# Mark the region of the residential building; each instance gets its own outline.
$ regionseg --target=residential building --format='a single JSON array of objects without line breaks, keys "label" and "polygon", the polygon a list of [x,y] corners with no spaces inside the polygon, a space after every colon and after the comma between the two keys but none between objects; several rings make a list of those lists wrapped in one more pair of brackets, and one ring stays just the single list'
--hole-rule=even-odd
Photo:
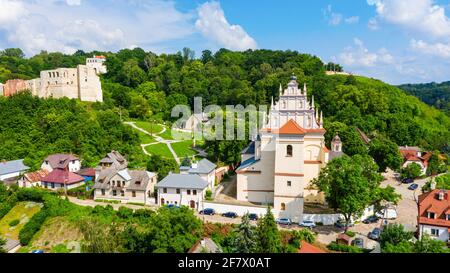
[{"label": "residential building", "polygon": [[277,104],[272,101],[268,118],[255,141],[249,149],[253,154],[247,150],[243,156],[243,161],[237,171],[237,200],[246,201],[256,204],[273,205],[275,210],[279,212],[278,216],[298,220],[303,215],[303,202],[324,203],[325,199],[323,194],[311,184],[311,180],[318,177],[320,171],[327,163],[329,159],[329,151],[325,145],[323,122],[322,114],[317,111],[314,102],[314,97],[308,102],[306,84],[302,89],[298,87],[297,78],[293,75],[285,91],[280,85],[280,98]]},{"label": "residential building", "polygon": [[42,181],[50,172],[47,170],[41,170],[34,172],[26,173],[18,180],[17,185],[20,187],[28,188],[35,187],[42,187]]},{"label": "residential building", "polygon": [[221,253],[223,252],[219,246],[210,238],[203,238],[200,240],[195,244],[191,248],[188,252],[189,253]]},{"label": "residential building", "polygon": [[181,166],[180,169],[180,173],[183,174],[196,174],[198,175],[208,183],[208,189],[214,192],[215,188],[216,172],[215,172],[217,165],[213,163],[207,159],[203,159],[198,162],[194,163],[192,163],[190,167],[188,166]]},{"label": "residential building", "polygon": [[25,172],[30,168],[23,164],[23,159],[19,159],[21,160],[8,161],[4,160],[0,162],[0,181],[5,181],[3,180],[18,178]]},{"label": "residential building", "polygon": [[40,71],[40,78],[25,81],[20,79],[9,80],[5,83],[4,90],[4,96],[11,96],[21,91],[28,90],[35,96],[43,98],[61,98],[66,97],[72,99],[79,99],[82,101],[99,102],[103,102],[103,96],[99,74],[106,73],[107,70],[104,64],[105,60],[105,56],[94,56],[94,58],[87,58],[85,65],[79,65],[75,68],[59,68],[51,70]]},{"label": "residential building", "polygon": [[208,119],[206,114],[204,113],[196,113],[192,115],[186,120],[186,121],[181,124],[180,125],[180,129],[183,129],[189,131],[201,131],[202,129],[202,125],[208,122],[209,119]]},{"label": "residential building", "polygon": [[449,199],[450,190],[442,190],[436,189],[418,196],[418,233],[420,239],[425,234],[429,235],[434,239],[446,242],[450,242],[450,197]]},{"label": "residential building", "polygon": [[41,179],[41,187],[52,190],[64,189],[68,190],[79,187],[84,185],[85,183],[84,177],[81,176],[75,173],[70,171],[66,168],[54,168],[48,175]]},{"label": "residential building", "polygon": [[414,163],[418,164],[421,168],[422,175],[426,174],[427,169],[428,165],[428,162],[431,156],[431,153],[425,152],[424,152],[418,147],[404,146],[400,146],[399,148],[400,152],[403,157],[403,161],[402,168],[406,167],[410,164]]},{"label": "residential building", "polygon": [[156,185],[158,198],[157,203],[160,206],[168,205],[183,206],[187,206],[193,209],[198,209],[201,204],[205,199],[206,190],[209,188],[209,183],[198,175],[196,174],[175,174],[171,173]]},{"label": "residential building", "polygon": [[54,155],[49,155],[43,162],[40,169],[45,170],[51,172],[55,169],[66,169],[71,172],[77,172],[81,170],[81,163],[80,159],[76,156],[72,154],[52,154]]},{"label": "residential building", "polygon": [[146,204],[153,203],[154,199],[153,196],[155,186],[157,182],[157,174],[143,170],[130,170],[127,166],[128,164],[124,157],[117,151],[113,151],[105,156],[96,168],[96,172],[94,188],[94,199],[115,200],[123,202],[128,202]]},{"label": "residential building", "polygon": [[298,249],[298,253],[305,254],[312,254],[327,253],[327,252],[305,241],[301,241],[301,245],[299,251]]}]

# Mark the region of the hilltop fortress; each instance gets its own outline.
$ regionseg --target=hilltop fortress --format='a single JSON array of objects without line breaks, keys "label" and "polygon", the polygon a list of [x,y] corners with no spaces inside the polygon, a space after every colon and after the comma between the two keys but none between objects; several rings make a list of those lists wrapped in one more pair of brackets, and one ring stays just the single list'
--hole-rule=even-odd
[{"label": "hilltop fortress", "polygon": [[[3,86],[3,90],[0,91],[0,95],[11,96],[19,92],[26,90],[30,90],[32,95],[44,98],[61,98],[66,97],[72,99],[79,99],[82,101],[99,102],[103,102],[103,96],[99,74],[103,74],[107,72],[106,66],[103,64],[106,60],[104,56],[95,56],[92,58],[86,58],[86,65],[79,65],[75,68],[59,68],[52,70],[40,71],[40,78],[29,80],[16,79],[7,81]],[[2,89],[2,85],[0,85],[0,89]]]}]

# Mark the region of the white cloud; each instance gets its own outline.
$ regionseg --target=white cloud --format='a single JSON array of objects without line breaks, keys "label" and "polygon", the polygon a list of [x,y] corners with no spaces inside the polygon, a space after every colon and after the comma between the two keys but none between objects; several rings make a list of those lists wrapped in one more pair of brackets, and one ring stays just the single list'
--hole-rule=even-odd
[{"label": "white cloud", "polygon": [[376,30],[379,29],[379,25],[377,19],[375,18],[370,18],[368,24],[368,28],[372,30]]},{"label": "white cloud", "polygon": [[222,46],[232,50],[240,50],[253,49],[257,48],[257,42],[250,36],[247,33],[240,25],[232,25],[228,22],[220,5],[218,2],[207,2],[198,7],[198,18],[195,23],[196,28],[201,32],[204,37],[216,43],[220,46]]},{"label": "white cloud", "polygon": [[349,24],[351,24],[358,23],[359,21],[359,16],[350,16],[352,17],[345,18],[345,20],[344,21]]},{"label": "white cloud", "polygon": [[66,3],[70,6],[77,6],[81,5],[81,0],[66,0]]},{"label": "white cloud", "polygon": [[13,22],[17,20],[22,16],[26,15],[27,11],[24,4],[20,1],[12,0],[0,0],[0,24],[5,24]]},{"label": "white cloud", "polygon": [[343,14],[334,12],[331,5],[329,5],[324,9],[322,11],[325,19],[328,23],[328,24],[332,26],[336,26],[342,23],[343,22],[347,24],[354,24],[359,22],[359,16],[355,16],[345,17]]},{"label": "white cloud", "polygon": [[423,41],[424,40],[417,40],[413,39],[410,41],[410,45],[412,49],[417,51],[421,53],[432,55],[444,58],[450,58],[450,44],[438,43],[431,44]]},{"label": "white cloud", "polygon": [[393,56],[389,54],[389,53],[386,49],[382,48],[375,52],[371,52],[367,49],[362,41],[357,38],[354,38],[354,45],[346,48],[341,52],[339,56],[339,60],[343,65],[351,67],[372,67],[376,65],[391,64],[394,60]]},{"label": "white cloud", "polygon": [[436,5],[433,0],[367,0],[367,3],[372,6],[375,6],[378,17],[388,22],[402,26],[410,30],[415,31],[417,30],[435,37],[445,37],[450,35],[450,19],[445,14],[445,8],[442,6]]}]

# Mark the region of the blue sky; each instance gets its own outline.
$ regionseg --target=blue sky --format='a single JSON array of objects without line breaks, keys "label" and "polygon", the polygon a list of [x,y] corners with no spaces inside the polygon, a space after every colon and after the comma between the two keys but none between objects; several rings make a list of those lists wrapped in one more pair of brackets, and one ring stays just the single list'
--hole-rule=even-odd
[{"label": "blue sky", "polygon": [[159,53],[173,53],[186,46],[195,50],[198,57],[203,49],[217,50],[222,47],[234,50],[257,49],[289,49],[317,55],[325,62],[334,61],[344,65],[345,71],[381,79],[393,84],[450,80],[450,1],[436,0],[324,0],[307,1],[291,0],[222,0],[218,1],[190,0],[0,0],[0,48],[21,47],[29,57],[43,50],[73,53],[76,49],[91,50],[95,49],[116,51],[122,48],[132,48],[137,46]]}]

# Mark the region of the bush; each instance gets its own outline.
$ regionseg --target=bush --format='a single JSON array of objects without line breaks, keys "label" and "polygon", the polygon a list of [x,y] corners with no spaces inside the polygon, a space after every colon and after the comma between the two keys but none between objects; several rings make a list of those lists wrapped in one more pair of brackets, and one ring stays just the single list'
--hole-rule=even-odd
[{"label": "bush", "polygon": [[48,217],[48,213],[46,209],[44,208],[34,215],[33,216],[30,220],[30,221],[26,223],[19,233],[19,238],[21,245],[25,246],[29,244],[31,240],[35,233],[39,231],[41,227],[47,218]]},{"label": "bush", "polygon": [[345,245],[335,243],[337,242],[331,242],[327,247],[329,250],[342,252],[353,253],[362,253],[365,252],[361,249],[357,247]]},{"label": "bush", "polygon": [[211,201],[212,201],[212,194],[211,190],[207,189],[209,190],[206,190],[205,197],[206,200]]},{"label": "bush", "polygon": [[70,252],[66,245],[64,244],[59,244],[55,246],[54,246],[51,251],[53,253],[68,253]]},{"label": "bush", "polygon": [[352,231],[348,231],[344,233],[350,237],[354,237],[356,234],[356,233]]},{"label": "bush", "polygon": [[9,226],[12,227],[17,226],[20,222],[20,220],[19,219],[15,219],[9,222]]}]

